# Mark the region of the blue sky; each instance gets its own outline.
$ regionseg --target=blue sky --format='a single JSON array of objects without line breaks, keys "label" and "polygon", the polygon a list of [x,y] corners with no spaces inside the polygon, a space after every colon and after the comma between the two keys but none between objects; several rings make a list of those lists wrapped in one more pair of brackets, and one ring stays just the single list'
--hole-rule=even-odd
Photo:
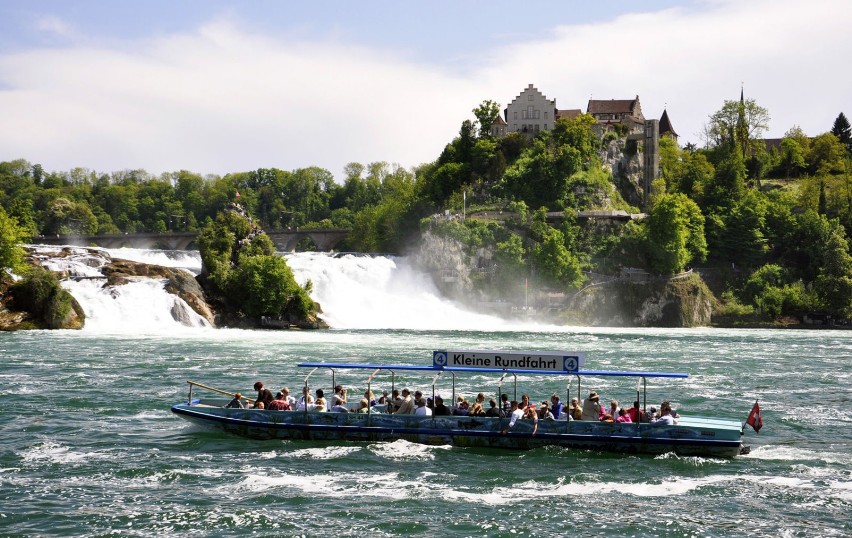
[{"label": "blue sky", "polygon": [[141,167],[153,173],[183,169],[216,174],[266,167],[293,169],[317,164],[339,176],[346,162],[388,161],[408,168],[435,159],[478,103],[491,98],[504,106],[531,82],[561,108],[584,108],[589,97],[623,99],[639,95],[646,117],[659,117],[665,106],[683,142],[702,143],[700,132],[709,115],[739,94],[740,86],[771,113],[769,136],[779,137],[796,124],[812,135],[827,131],[839,112],[852,113],[852,76],[844,64],[852,49],[848,21],[852,20],[852,3],[841,0],[788,0],[598,1],[594,2],[530,1],[316,1],[312,2],[189,0],[131,2],[3,0],[0,11],[0,160],[23,158],[55,171],[81,166],[102,172]]}]

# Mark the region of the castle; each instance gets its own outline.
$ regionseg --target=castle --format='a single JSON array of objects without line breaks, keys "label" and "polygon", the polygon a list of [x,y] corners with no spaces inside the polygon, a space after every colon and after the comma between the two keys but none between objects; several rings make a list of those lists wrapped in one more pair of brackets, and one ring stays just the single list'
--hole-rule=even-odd
[{"label": "castle", "polygon": [[[644,192],[646,201],[652,182],[659,177],[659,137],[670,137],[676,142],[678,135],[674,130],[666,109],[659,120],[653,119],[647,120],[642,111],[638,94],[634,99],[589,100],[585,111],[597,121],[593,128],[602,137],[606,132],[614,130],[625,135],[628,140],[643,141]],[[555,99],[549,99],[530,83],[524,90],[507,105],[502,116],[498,116],[491,125],[491,135],[497,138],[515,132],[534,137],[539,132],[553,129],[556,121],[563,118],[573,119],[583,113],[581,109],[558,109]]]}]

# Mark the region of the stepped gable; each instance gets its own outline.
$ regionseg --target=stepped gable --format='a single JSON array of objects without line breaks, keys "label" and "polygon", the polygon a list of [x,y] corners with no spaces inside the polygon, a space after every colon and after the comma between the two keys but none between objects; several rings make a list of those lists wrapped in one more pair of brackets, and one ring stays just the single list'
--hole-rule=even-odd
[{"label": "stepped gable", "polygon": [[528,91],[533,91],[538,93],[543,98],[549,102],[555,107],[555,99],[549,101],[544,94],[537,89],[534,85],[530,83],[527,88],[515,97],[509,104],[509,106],[516,103],[520,100],[522,95]]}]

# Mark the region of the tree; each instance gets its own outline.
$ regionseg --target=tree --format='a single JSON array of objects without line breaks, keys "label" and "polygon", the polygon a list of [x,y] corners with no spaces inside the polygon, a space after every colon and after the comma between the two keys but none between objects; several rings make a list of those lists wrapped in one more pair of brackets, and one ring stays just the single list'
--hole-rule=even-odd
[{"label": "tree", "polygon": [[491,138],[491,126],[500,114],[500,107],[497,102],[490,100],[484,100],[471,112],[476,116],[479,127],[479,138]]},{"label": "tree", "polygon": [[726,100],[722,108],[710,116],[709,122],[705,125],[703,135],[708,148],[737,148],[744,160],[748,159],[754,144],[768,128],[770,118],[768,110],[758,105],[754,99],[745,99],[741,96],[740,101]]},{"label": "tree", "polygon": [[843,162],[845,155],[846,148],[834,134],[830,133],[823,133],[813,139],[808,157],[811,172],[815,174],[824,175],[843,170]]},{"label": "tree", "polygon": [[647,235],[650,245],[650,267],[661,274],[673,274],[681,271],[692,261],[703,261],[707,255],[707,245],[704,233],[704,218],[697,204],[681,193],[660,196],[647,219]]},{"label": "tree", "polygon": [[285,313],[291,303],[298,306],[299,315],[305,315],[310,311],[302,311],[307,293],[295,280],[291,270],[283,258],[273,255],[245,256],[231,274],[228,284],[228,295],[241,309],[247,315],[253,317],[269,316],[278,317]]},{"label": "tree", "polygon": [[849,253],[849,247],[842,227],[837,221],[833,221],[831,231],[824,249],[824,265],[816,281],[816,291],[830,312],[847,319],[852,318],[852,257]]},{"label": "tree", "polygon": [[10,269],[16,272],[20,272],[24,270],[25,266],[23,262],[24,256],[24,252],[20,245],[31,237],[24,228],[20,227],[15,219],[8,216],[4,209],[0,205],[0,269]]},{"label": "tree", "polygon": [[583,275],[577,258],[565,248],[563,232],[548,227],[542,240],[533,247],[532,252],[538,271],[550,284],[566,288],[576,288],[580,286],[583,280]]},{"label": "tree", "polygon": [[847,149],[847,151],[852,152],[852,127],[843,112],[840,112],[833,125],[831,130],[831,134],[835,135],[838,139]]}]

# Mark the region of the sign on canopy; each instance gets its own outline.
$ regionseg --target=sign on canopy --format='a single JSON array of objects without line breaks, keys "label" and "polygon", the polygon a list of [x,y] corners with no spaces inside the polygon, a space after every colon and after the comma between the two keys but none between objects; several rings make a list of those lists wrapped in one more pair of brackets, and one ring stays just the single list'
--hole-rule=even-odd
[{"label": "sign on canopy", "polygon": [[463,350],[439,350],[433,352],[433,363],[436,368],[475,368],[505,370],[535,370],[551,372],[576,372],[584,365],[584,352],[540,351]]}]

